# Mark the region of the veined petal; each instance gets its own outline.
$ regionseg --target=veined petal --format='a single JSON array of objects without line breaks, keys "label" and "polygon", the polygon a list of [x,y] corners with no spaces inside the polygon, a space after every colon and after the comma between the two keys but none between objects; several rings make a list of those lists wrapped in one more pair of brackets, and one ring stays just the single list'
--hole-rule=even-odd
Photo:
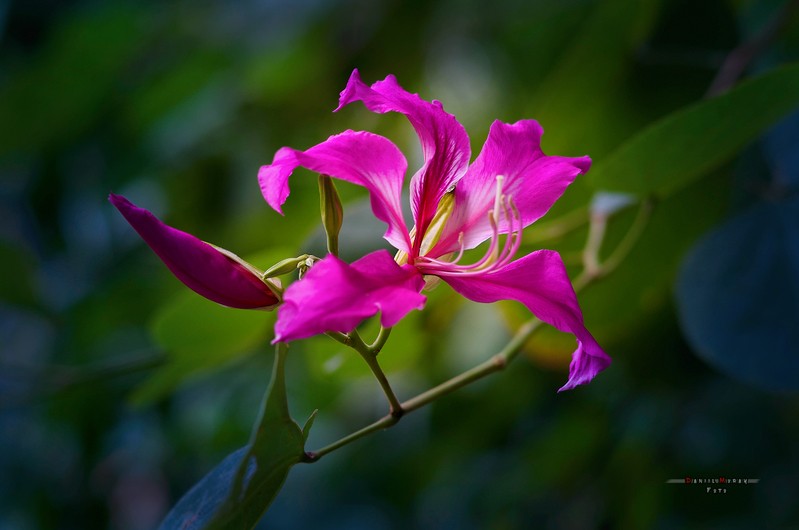
[{"label": "veined petal", "polygon": [[[457,185],[455,192],[455,209],[432,256],[440,255],[459,249],[459,233],[463,232],[463,245],[468,249],[478,245],[493,233],[488,218],[488,212],[494,205],[498,175],[503,176],[502,193],[511,197],[519,212],[522,225],[526,227],[544,215],[579,174],[587,172],[592,161],[587,157],[571,158],[545,155],[539,146],[543,130],[535,120],[522,120],[510,125],[496,120],[492,125],[487,139],[481,152]],[[508,220],[499,215],[498,223],[500,234],[508,231]]]},{"label": "veined petal", "polygon": [[394,111],[406,115],[419,136],[425,160],[423,167],[413,176],[410,184],[412,209],[418,236],[417,248],[426,229],[435,214],[440,199],[449,188],[457,183],[464,174],[470,158],[470,148],[468,136],[462,125],[450,114],[446,112],[439,101],[428,102],[402,88],[392,74],[369,87],[362,81],[356,68],[352,74],[345,89],[341,93],[338,110],[352,102],[360,100],[369,110],[379,113]]},{"label": "veined petal", "polygon": [[378,250],[349,265],[331,254],[315,264],[302,279],[289,286],[285,293],[283,305],[279,309],[275,330],[276,336],[273,342],[287,342],[331,331],[346,333],[352,331],[361,321],[380,312],[381,324],[386,327],[392,327],[413,309],[422,309],[427,299],[419,293],[424,285],[423,277],[413,266],[399,266],[386,250]]},{"label": "veined petal", "polygon": [[244,309],[263,309],[275,307],[281,301],[258,274],[233,255],[229,255],[189,234],[164,224],[150,212],[135,205],[120,195],[110,194],[109,200],[178,279],[197,293],[213,301],[226,306]]},{"label": "veined petal", "polygon": [[262,166],[259,171],[258,178],[263,195],[269,205],[279,212],[289,193],[288,179],[295,169],[299,166],[364,187],[370,192],[372,211],[377,218],[387,223],[388,227],[384,237],[398,249],[407,251],[410,245],[408,231],[402,215],[401,193],[407,162],[397,147],[386,138],[369,132],[348,130],[304,151],[284,147],[277,151],[272,164]]},{"label": "veined petal", "polygon": [[488,304],[500,300],[516,300],[525,305],[536,317],[562,331],[574,334],[578,341],[578,347],[572,357],[569,380],[560,390],[566,390],[591,381],[599,372],[607,367],[611,361],[584,325],[582,314],[575,294],[561,259],[557,252],[546,250],[539,250],[496,270],[480,275],[460,276],[456,273],[436,273],[467,299]]}]

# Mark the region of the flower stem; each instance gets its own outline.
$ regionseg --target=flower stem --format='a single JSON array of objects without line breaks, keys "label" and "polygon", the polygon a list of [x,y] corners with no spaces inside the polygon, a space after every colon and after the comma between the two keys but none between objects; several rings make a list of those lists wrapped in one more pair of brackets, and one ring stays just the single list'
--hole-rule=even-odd
[{"label": "flower stem", "polygon": [[379,364],[376,357],[388,337],[388,332],[384,332],[382,327],[381,332],[374,344],[368,347],[355,329],[349,335],[351,342],[350,346],[358,352],[366,362],[375,377],[380,385],[389,403],[390,410],[389,415],[398,418],[402,416],[404,412],[401,404],[395,394],[385,374]]},{"label": "flower stem", "polygon": [[352,340],[349,335],[339,332],[332,331],[324,333],[331,338],[347,346],[352,346]]},{"label": "flower stem", "polygon": [[[397,409],[403,412],[399,415],[390,413],[369,425],[326,446],[316,451],[308,452],[308,463],[315,462],[323,456],[370,434],[377,431],[389,428],[398,423],[402,415],[422,407],[441,397],[488,375],[501,370],[514,358],[518,355],[527,339],[539,328],[542,323],[538,318],[532,318],[520,327],[514,336],[502,350],[484,362],[452,378],[447,381],[404,402],[396,404]],[[392,409],[396,406],[392,403]]]},{"label": "flower stem", "polygon": [[650,218],[654,205],[650,199],[645,199],[641,203],[637,214],[626,234],[607,259],[602,262],[599,257],[599,251],[603,243],[605,232],[605,221],[601,220],[596,227],[592,224],[589,230],[589,238],[583,253],[584,270],[573,282],[574,289],[577,293],[591,283],[611,273],[623,262],[642,234]]},{"label": "flower stem", "polygon": [[402,403],[403,409],[407,412],[417,409],[439,398],[490,374],[504,369],[510,361],[518,355],[527,339],[539,328],[542,323],[538,318],[531,318],[519,328],[514,336],[503,349],[482,363]]},{"label": "flower stem", "polygon": [[392,328],[385,328],[381,326],[379,333],[374,342],[367,347],[372,352],[374,356],[378,355],[382,349],[390,335]]},{"label": "flower stem", "polygon": [[349,444],[374,432],[391,427],[399,421],[399,417],[393,416],[389,414],[369,425],[342,438],[316,451],[310,451],[306,453],[307,460],[303,460],[303,462],[310,463],[316,462],[323,456]]}]

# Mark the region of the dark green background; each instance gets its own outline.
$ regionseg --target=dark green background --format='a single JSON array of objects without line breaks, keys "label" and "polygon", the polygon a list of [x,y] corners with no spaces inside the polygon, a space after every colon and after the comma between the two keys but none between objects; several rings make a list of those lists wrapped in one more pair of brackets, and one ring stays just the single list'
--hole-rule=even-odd
[{"label": "dark green background", "polygon": [[[298,171],[282,218],[262,202],[256,172],[283,144],[303,149],[349,127],[389,135],[407,155],[413,172],[421,159],[417,140],[401,116],[372,116],[359,105],[331,114],[353,67],[370,83],[393,72],[405,88],[441,102],[466,125],[476,155],[493,120],[539,119],[546,131],[543,147],[549,154],[591,155],[598,167],[641,128],[703,98],[728,53],[764,28],[783,1],[434,1],[309,0],[168,2],[4,1],[0,7],[0,529],[153,528],[186,490],[229,453],[245,444],[270,373],[270,315],[221,309],[184,290],[105,200],[110,191],[124,194],[175,226],[238,253],[262,268],[313,247],[319,241],[316,178]],[[799,407],[796,368],[797,279],[799,138],[796,113],[779,127],[691,174],[654,197],[655,209],[641,239],[617,272],[580,294],[586,321],[615,362],[590,385],[561,395],[572,339],[546,331],[507,370],[414,413],[392,430],[358,442],[310,466],[296,466],[261,526],[270,529],[799,528]],[[504,343],[525,313],[513,305],[483,306],[464,302],[444,286],[430,293],[428,307],[399,325],[381,358],[404,399],[485,359]],[[291,346],[287,382],[292,413],[301,420],[319,408],[309,447],[320,447],[384,414],[382,395],[362,362],[330,341],[314,339]],[[340,185],[348,215],[341,250],[350,259],[380,246],[381,225],[369,223],[362,190]],[[799,58],[797,11],[749,65],[746,77]],[[587,231],[585,226],[564,237],[533,242],[527,248],[557,248],[576,276]],[[724,495],[705,494],[703,487],[665,484],[665,480],[684,477],[760,478],[756,486],[730,486]],[[573,186],[542,224],[587,206],[596,191],[589,176]],[[619,242],[635,215],[632,207],[610,220],[608,248]],[[715,294],[739,309],[734,326],[705,302]],[[615,182],[605,171],[599,184]]]}]

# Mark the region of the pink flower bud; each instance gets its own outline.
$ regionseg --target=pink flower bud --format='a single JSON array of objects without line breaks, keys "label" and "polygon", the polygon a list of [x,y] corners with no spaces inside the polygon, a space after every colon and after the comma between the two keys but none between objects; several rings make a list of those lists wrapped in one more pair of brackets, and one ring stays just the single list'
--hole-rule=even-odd
[{"label": "pink flower bud", "polygon": [[272,309],[280,303],[279,286],[262,279],[257,269],[229,252],[202,241],[194,236],[164,224],[150,212],[135,205],[122,196],[111,194],[109,200],[178,279],[191,289],[208,299],[225,306],[244,309]]}]

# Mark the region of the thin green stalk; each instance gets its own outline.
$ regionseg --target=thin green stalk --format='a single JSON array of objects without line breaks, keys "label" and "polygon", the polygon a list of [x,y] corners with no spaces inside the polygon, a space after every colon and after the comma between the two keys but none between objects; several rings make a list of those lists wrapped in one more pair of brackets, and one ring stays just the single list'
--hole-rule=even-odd
[{"label": "thin green stalk", "polygon": [[393,416],[389,414],[373,423],[318,450],[312,451],[306,453],[307,460],[303,461],[307,463],[312,463],[317,461],[323,456],[349,444],[374,432],[391,427],[399,421],[399,417]]},{"label": "thin green stalk", "polygon": [[520,353],[524,344],[542,323],[538,318],[532,318],[523,324],[517,331],[514,336],[501,351],[482,363],[448,380],[441,384],[402,403],[403,409],[407,412],[417,409],[439,398],[488,375],[501,370]]},{"label": "thin green stalk", "polygon": [[[367,364],[380,385],[389,403],[391,416],[399,418],[403,415],[404,411],[389,382],[378,362],[376,355],[379,350],[375,350],[365,344],[356,329],[349,336],[352,341],[351,346],[360,354]],[[383,340],[387,339],[387,335]]]},{"label": "thin green stalk", "polygon": [[382,349],[389,337],[391,332],[391,328],[385,328],[381,326],[379,333],[374,342],[367,347],[376,357]]},{"label": "thin green stalk", "polygon": [[338,332],[332,331],[330,332],[326,332],[325,334],[335,340],[347,346],[352,346],[352,341],[349,335]]},{"label": "thin green stalk", "polygon": [[[404,413],[413,411],[441,397],[488,375],[501,370],[520,352],[523,345],[542,323],[539,319],[533,318],[521,326],[514,336],[502,350],[481,364],[458,375],[433,388],[397,405]],[[370,434],[377,431],[391,427],[399,422],[401,416],[390,414],[381,418],[373,423],[318,450],[308,453],[308,462],[314,462],[323,456]]]}]

